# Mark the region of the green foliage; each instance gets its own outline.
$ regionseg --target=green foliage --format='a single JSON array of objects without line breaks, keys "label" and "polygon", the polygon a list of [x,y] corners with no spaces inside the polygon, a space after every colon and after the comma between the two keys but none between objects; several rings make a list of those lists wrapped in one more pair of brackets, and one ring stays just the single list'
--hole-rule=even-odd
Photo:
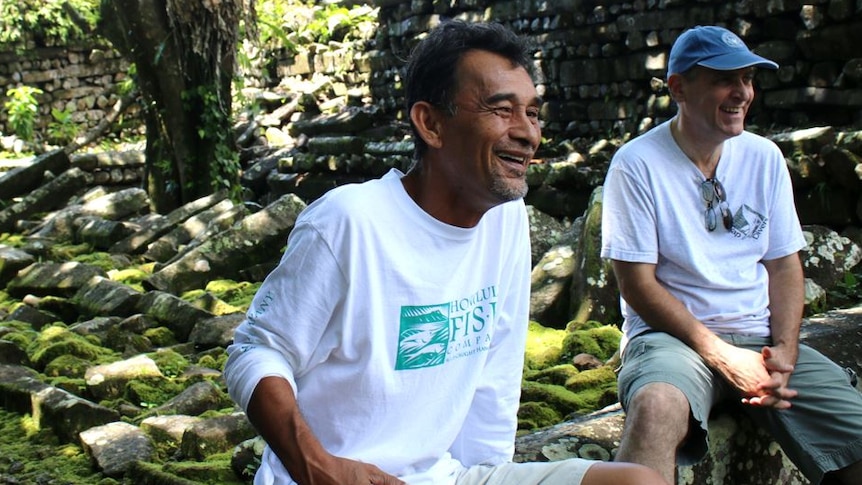
[{"label": "green foliage", "polygon": [[348,8],[335,4],[320,5],[319,2],[296,0],[259,0],[256,7],[260,29],[260,45],[266,49],[276,49],[280,47],[294,54],[311,44],[325,44],[331,41],[347,42],[361,38],[373,31],[377,10],[367,6],[355,6]]},{"label": "green foliage", "polygon": [[[197,128],[197,134],[201,140],[213,142],[215,147],[214,158],[209,164],[211,187],[212,191],[226,190],[234,200],[239,200],[241,188],[238,182],[240,170],[239,155],[234,147],[231,127],[231,121],[228,115],[229,111],[220,98],[216,89],[212,86],[199,86],[195,89],[182,94],[186,103],[190,105],[200,104],[201,108],[201,120]],[[200,178],[188,177],[189,180],[196,180]]]},{"label": "green foliage", "polygon": [[828,302],[823,302],[824,307],[816,310],[825,311],[826,307],[831,308],[836,308],[849,307],[857,304],[862,298],[862,274],[851,271],[846,271],[842,280],[837,283],[834,288],[828,290],[826,298]]},{"label": "green foliage", "polygon": [[72,41],[88,40],[98,21],[99,0],[18,0],[12,1],[0,2],[0,48],[12,48],[22,51],[30,41],[39,46],[65,45]]},{"label": "green foliage", "polygon": [[72,141],[77,134],[78,129],[77,125],[73,119],[73,111],[68,108],[61,110],[52,107],[51,114],[53,119],[49,124],[47,130],[51,142],[59,144],[66,144]]},{"label": "green foliage", "polygon": [[35,97],[44,93],[41,89],[29,86],[21,86],[8,89],[6,93],[8,100],[3,104],[8,114],[8,125],[17,136],[26,141],[32,141],[34,136],[34,130],[38,112],[38,101]]}]

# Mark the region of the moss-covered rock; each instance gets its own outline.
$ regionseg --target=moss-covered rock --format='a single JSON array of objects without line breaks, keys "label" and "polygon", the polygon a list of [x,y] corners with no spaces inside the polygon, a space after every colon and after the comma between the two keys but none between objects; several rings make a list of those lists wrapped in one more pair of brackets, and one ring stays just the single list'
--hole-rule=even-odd
[{"label": "moss-covered rock", "polygon": [[566,332],[562,330],[545,327],[534,321],[529,322],[525,359],[525,367],[529,369],[542,369],[556,364],[560,362],[563,346],[563,342],[566,336]]},{"label": "moss-covered rock", "polygon": [[104,345],[110,349],[120,352],[127,356],[141,353],[151,352],[155,347],[149,338],[141,334],[137,334],[129,332],[117,327],[111,327],[106,334]]},{"label": "moss-covered rock", "polygon": [[167,464],[163,469],[166,471],[199,484],[217,484],[230,485],[234,484],[238,485],[246,483],[246,482],[237,477],[231,467],[231,458],[230,453],[220,453],[207,457],[203,462],[193,461],[180,461]]},{"label": "moss-covered rock", "polygon": [[60,244],[54,245],[50,248],[49,252],[52,259],[60,261],[77,261],[77,258],[85,259],[89,265],[91,261],[95,261],[99,260],[99,253],[93,253],[93,246],[87,243],[82,243],[80,244]]},{"label": "moss-covered rock", "polygon": [[135,379],[128,382],[125,387],[125,391],[123,397],[129,402],[140,406],[144,408],[152,408],[163,404],[181,392],[185,386],[170,379],[153,376],[145,378]]},{"label": "moss-covered rock", "polygon": [[144,331],[143,336],[147,338],[155,347],[165,347],[176,344],[177,340],[173,332],[166,327],[161,326],[161,327],[152,328]]},{"label": "moss-covered rock", "polygon": [[565,387],[571,391],[576,393],[591,389],[606,388],[609,386],[616,386],[617,381],[614,369],[608,366],[603,366],[595,369],[591,369],[580,372],[566,380]]},{"label": "moss-covered rock", "polygon": [[593,328],[581,329],[569,331],[562,344],[563,348],[562,356],[564,360],[569,360],[576,355],[586,353],[594,356],[603,361],[607,360],[619,349],[619,345],[622,334],[620,330],[615,326],[611,325],[602,325]]},{"label": "moss-covered rock", "polygon": [[144,288],[142,282],[151,274],[139,267],[132,267],[108,272],[108,275],[111,280],[124,284],[138,291],[144,292]]},{"label": "moss-covered rock", "polygon": [[577,368],[570,364],[561,364],[540,370],[535,373],[528,379],[539,383],[559,385],[563,386],[572,378],[580,373]]},{"label": "moss-covered rock", "polygon": [[114,355],[111,351],[95,344],[86,338],[73,332],[68,331],[63,325],[52,325],[43,329],[35,340],[26,349],[32,363],[38,370],[43,370],[48,363],[63,355],[71,355],[87,361],[96,362]]},{"label": "moss-covered rock", "polygon": [[83,378],[87,368],[93,365],[93,362],[75,355],[67,354],[59,356],[47,363],[43,372],[47,377],[62,377]]},{"label": "moss-covered rock", "polygon": [[548,426],[559,423],[562,417],[556,410],[546,403],[534,402],[526,402],[519,407],[518,414],[518,430],[531,430]]},{"label": "moss-covered rock", "polygon": [[22,350],[26,351],[26,350],[32,342],[38,338],[39,333],[31,328],[29,324],[15,321],[16,324],[10,325],[10,322],[4,322],[4,325],[2,335],[3,340],[11,342]]},{"label": "moss-covered rock", "polygon": [[39,429],[33,422],[32,418],[0,408],[0,447],[3,451],[3,474],[9,473],[14,466],[14,477],[9,477],[9,483],[30,483],[35,484],[50,483],[109,485],[119,485],[117,481],[105,478],[98,472],[93,469],[89,458],[77,444],[61,445],[53,431],[47,428]]},{"label": "moss-covered rock", "polygon": [[565,416],[575,413],[582,413],[592,410],[584,397],[570,391],[562,386],[548,384],[544,384],[531,381],[524,381],[522,384],[521,403],[534,402],[545,403],[550,406],[563,416]]},{"label": "moss-covered rock", "polygon": [[156,352],[148,354],[148,355],[156,364],[159,369],[165,376],[174,377],[181,375],[190,365],[189,361],[182,355],[170,349],[163,349]]}]

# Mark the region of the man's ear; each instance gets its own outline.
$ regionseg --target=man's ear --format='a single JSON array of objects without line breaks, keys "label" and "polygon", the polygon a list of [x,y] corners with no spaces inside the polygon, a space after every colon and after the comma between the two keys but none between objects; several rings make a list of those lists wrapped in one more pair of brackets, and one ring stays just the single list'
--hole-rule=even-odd
[{"label": "man's ear", "polygon": [[443,142],[442,137],[442,128],[443,124],[441,119],[444,115],[441,111],[426,101],[418,101],[412,105],[409,113],[411,120],[419,135],[429,147],[436,148],[440,148]]},{"label": "man's ear", "polygon": [[669,93],[671,97],[675,102],[679,102],[680,100],[684,100],[684,79],[682,75],[678,74],[672,74],[668,79],[667,84]]}]

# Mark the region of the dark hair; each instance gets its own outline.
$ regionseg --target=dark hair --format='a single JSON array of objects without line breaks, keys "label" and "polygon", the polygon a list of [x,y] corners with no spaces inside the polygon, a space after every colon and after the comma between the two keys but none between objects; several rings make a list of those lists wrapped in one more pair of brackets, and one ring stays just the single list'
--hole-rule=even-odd
[{"label": "dark hair", "polygon": [[[457,64],[465,53],[472,50],[481,50],[494,53],[511,60],[512,64],[523,67],[535,81],[535,70],[532,60],[532,43],[498,23],[469,23],[458,20],[447,20],[428,32],[427,36],[419,42],[413,50],[405,69],[405,99],[408,118],[410,110],[416,102],[423,101],[448,110],[450,114],[454,113],[451,103],[456,87],[456,72]],[[418,161],[427,149],[427,145],[419,135],[411,120],[414,142],[414,158]]]}]

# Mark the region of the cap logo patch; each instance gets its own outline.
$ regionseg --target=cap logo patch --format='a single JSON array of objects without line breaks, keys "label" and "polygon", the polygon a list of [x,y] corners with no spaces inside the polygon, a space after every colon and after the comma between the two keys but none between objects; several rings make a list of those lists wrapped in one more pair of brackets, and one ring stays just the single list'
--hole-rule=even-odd
[{"label": "cap logo patch", "polygon": [[739,37],[730,32],[723,33],[721,38],[724,43],[728,46],[732,48],[739,48],[744,46],[743,42],[739,38]]}]

